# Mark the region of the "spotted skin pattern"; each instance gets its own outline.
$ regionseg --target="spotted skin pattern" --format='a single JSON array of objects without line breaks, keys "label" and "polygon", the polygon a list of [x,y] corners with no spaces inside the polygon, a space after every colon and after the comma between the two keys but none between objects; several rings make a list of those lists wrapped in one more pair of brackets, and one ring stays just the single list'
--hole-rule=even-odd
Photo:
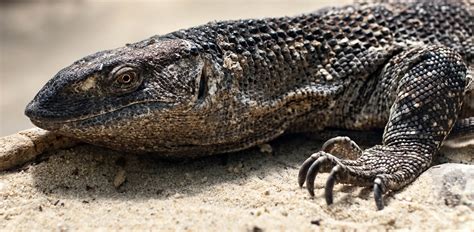
[{"label": "spotted skin pattern", "polygon": [[333,203],[333,187],[337,182],[361,186],[373,186],[377,208],[382,209],[384,205],[382,195],[388,191],[403,188],[429,167],[436,152],[449,134],[473,134],[473,91],[470,73],[473,69],[474,50],[472,5],[447,1],[417,1],[408,3],[367,4],[325,9],[314,13],[290,17],[215,22],[151,38],[116,49],[103,51],[86,57],[63,69],[43,87],[26,109],[26,113],[35,125],[62,135],[117,150],[174,158],[203,156],[241,150],[270,141],[284,133],[317,132],[329,128],[360,130],[385,129],[382,144],[363,150],[348,137],[337,137],[328,141],[320,151],[310,156],[302,165],[298,179],[300,186],[305,183],[310,194],[314,196],[314,181],[318,172],[330,172],[325,191],[327,204]]}]

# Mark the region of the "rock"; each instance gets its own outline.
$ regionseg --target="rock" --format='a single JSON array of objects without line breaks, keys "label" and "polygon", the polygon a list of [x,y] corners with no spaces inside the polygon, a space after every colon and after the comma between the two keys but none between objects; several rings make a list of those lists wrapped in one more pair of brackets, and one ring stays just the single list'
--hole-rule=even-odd
[{"label": "rock", "polygon": [[259,149],[261,153],[270,154],[270,155],[273,154],[273,149],[270,144],[266,143],[264,144],[262,144],[258,145]]},{"label": "rock", "polygon": [[122,168],[120,168],[117,172],[114,178],[113,184],[115,188],[119,188],[126,180],[126,171]]},{"label": "rock", "polygon": [[425,172],[412,184],[399,194],[395,194],[395,198],[407,200],[413,199],[413,201],[421,201],[425,203],[430,203],[434,205],[443,204],[452,207],[463,205],[467,206],[472,209],[474,209],[474,165],[459,164],[453,163],[447,163],[431,167]]},{"label": "rock", "polygon": [[30,128],[32,129],[25,130],[9,136],[1,137],[0,140],[0,171],[6,170],[24,164],[33,160],[39,155],[47,151],[71,147],[79,143],[79,141],[60,135],[38,128]]},{"label": "rock", "polygon": [[426,174],[432,178],[433,182],[432,190],[438,195],[438,199],[449,206],[456,206],[462,204],[470,207],[474,206],[474,165],[457,164],[451,163],[453,164],[445,164],[432,167]]}]

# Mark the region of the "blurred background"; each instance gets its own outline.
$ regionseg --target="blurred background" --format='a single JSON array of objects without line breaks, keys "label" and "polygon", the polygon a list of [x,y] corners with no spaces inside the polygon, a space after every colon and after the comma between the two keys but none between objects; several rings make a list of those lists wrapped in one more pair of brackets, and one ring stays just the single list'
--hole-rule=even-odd
[{"label": "blurred background", "polygon": [[349,4],[353,0],[248,0],[244,1],[234,0],[201,0],[113,1],[72,0],[68,1],[18,1],[14,0],[8,1],[0,0],[0,136],[4,136],[33,126],[23,112],[26,105],[43,85],[59,70],[84,56],[98,51],[122,46],[126,43],[139,41],[156,34],[163,34],[179,29],[202,24],[215,20],[288,16],[311,12],[323,7]]}]

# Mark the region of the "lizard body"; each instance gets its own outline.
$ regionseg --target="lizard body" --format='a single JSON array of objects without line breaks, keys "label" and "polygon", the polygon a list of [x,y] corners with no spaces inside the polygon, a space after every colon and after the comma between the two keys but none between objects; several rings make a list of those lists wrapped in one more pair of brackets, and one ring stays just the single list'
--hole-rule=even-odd
[{"label": "lizard body", "polygon": [[472,108],[474,100],[469,84],[468,70],[473,68],[474,50],[472,6],[447,2],[417,2],[350,6],[339,8],[330,8],[302,16],[216,22],[151,38],[119,48],[100,52],[86,57],[63,69],[43,87],[26,109],[26,114],[35,125],[62,135],[109,148],[138,153],[150,153],[167,157],[193,157],[242,150],[271,140],[285,133],[320,131],[329,128],[364,130],[385,129],[383,144],[363,151],[347,137],[338,137],[327,142],[321,152],[315,153],[303,164],[299,178],[300,186],[306,181],[309,192],[313,194],[313,183],[318,171],[331,171],[326,190],[326,201],[332,204],[332,186],[337,182],[373,186],[378,209],[383,207],[381,193],[401,188],[412,181],[431,164],[432,158],[453,127],[468,133],[474,131]]}]

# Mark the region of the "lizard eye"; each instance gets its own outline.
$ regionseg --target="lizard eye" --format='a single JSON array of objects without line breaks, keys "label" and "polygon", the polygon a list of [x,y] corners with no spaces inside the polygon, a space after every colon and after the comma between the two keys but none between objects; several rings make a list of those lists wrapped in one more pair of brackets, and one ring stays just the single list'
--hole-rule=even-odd
[{"label": "lizard eye", "polygon": [[127,85],[133,82],[134,82],[137,77],[137,73],[133,71],[127,71],[117,76],[116,80],[118,84]]},{"label": "lizard eye", "polygon": [[131,92],[137,89],[140,84],[141,84],[142,80],[138,72],[135,67],[125,66],[121,66],[123,67],[119,67],[112,71],[112,81],[113,79],[112,88],[112,92],[117,94],[121,94]]}]

